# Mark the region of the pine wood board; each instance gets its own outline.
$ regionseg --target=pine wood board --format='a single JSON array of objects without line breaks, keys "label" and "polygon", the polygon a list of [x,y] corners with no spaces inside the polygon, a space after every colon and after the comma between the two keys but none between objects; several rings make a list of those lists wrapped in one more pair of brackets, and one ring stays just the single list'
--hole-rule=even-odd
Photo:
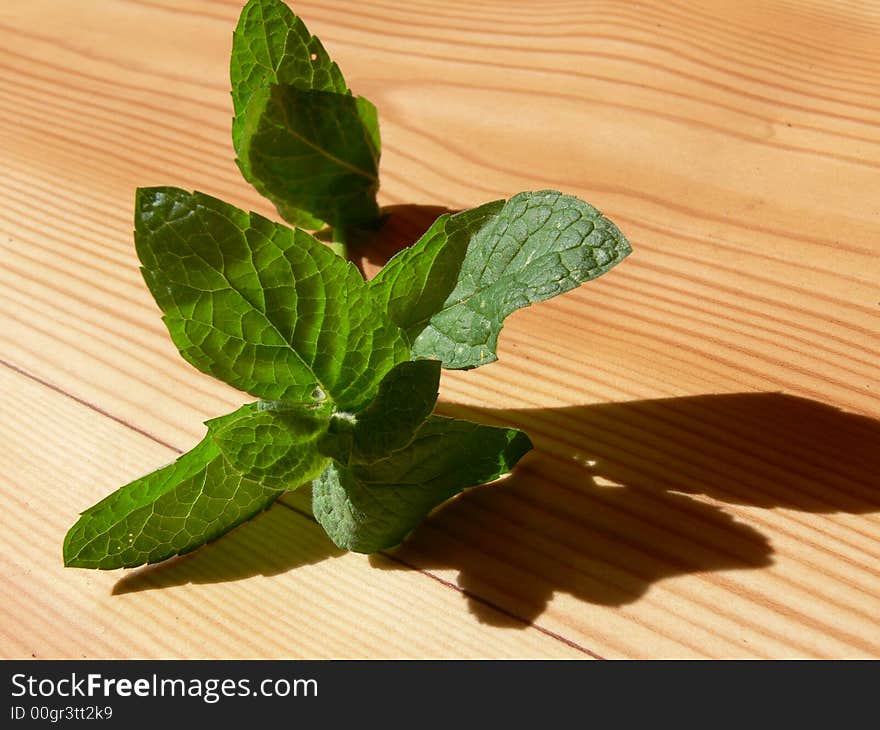
[{"label": "pine wood board", "polygon": [[[161,183],[197,188],[270,216],[272,209],[239,178],[229,140],[228,51],[239,2],[37,1],[0,7],[0,133],[6,141],[0,173],[0,351],[4,365],[4,522],[40,537],[4,581],[7,656],[97,653],[102,655],[527,656],[878,656],[880,652],[880,441],[877,356],[880,122],[880,5],[843,3],[490,3],[301,2],[294,5],[341,65],[351,86],[377,103],[383,132],[382,203],[393,206],[392,241],[364,264],[372,272],[396,245],[412,241],[442,207],[458,209],[527,189],[554,187],[585,197],[621,224],[635,253],[610,275],[562,297],[512,316],[501,338],[501,361],[477,371],[445,374],[441,396],[444,412],[525,428],[539,447],[506,482],[473,492],[440,512],[391,556],[315,558],[331,550],[308,517],[307,497],[297,494],[227,540],[139,579],[165,588],[111,595],[120,577],[60,570],[59,542],[76,511],[199,440],[202,420],[235,408],[244,396],[194,371],[177,356],[138,273],[130,235],[134,187]],[[237,628],[236,612],[303,603],[319,625],[307,640],[286,620],[274,627],[270,645]],[[298,557],[234,567],[237,559],[272,536]],[[117,612],[143,617],[154,630],[125,639]],[[353,640],[341,607],[368,596],[358,620],[364,634]],[[63,615],[57,601],[78,586],[88,598]],[[410,589],[422,603],[415,614],[394,601]],[[31,413],[31,402],[49,416],[45,427]],[[337,579],[348,596],[332,597]]]}]

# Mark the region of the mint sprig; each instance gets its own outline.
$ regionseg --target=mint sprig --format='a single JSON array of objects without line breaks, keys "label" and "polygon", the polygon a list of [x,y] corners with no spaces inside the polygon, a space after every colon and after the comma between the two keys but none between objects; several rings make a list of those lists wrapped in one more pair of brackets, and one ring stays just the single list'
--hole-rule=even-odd
[{"label": "mint sprig", "polygon": [[[313,482],[313,514],[338,547],[370,553],[399,544],[433,509],[465,489],[497,479],[512,469],[532,445],[524,432],[435,416],[441,368],[474,368],[495,360],[503,320],[517,309],[568,291],[612,268],[631,251],[618,228],[585,201],[553,191],[526,192],[453,215],[442,215],[414,245],[400,253],[369,283],[354,266],[304,230],[289,228],[204,194],[168,187],[138,189],[135,205],[135,241],[143,276],[183,357],[195,367],[260,400],[208,422],[204,440],[173,463],[124,486],[82,514],[64,541],[66,565],[96,568],[132,567],[192,551],[265,509],[284,492]],[[288,220],[313,229],[325,223],[341,229],[375,224],[379,138],[375,107],[350,93],[339,70],[319,42],[281,0],[249,0],[236,29],[231,67],[234,106],[233,139],[242,173]]]}]

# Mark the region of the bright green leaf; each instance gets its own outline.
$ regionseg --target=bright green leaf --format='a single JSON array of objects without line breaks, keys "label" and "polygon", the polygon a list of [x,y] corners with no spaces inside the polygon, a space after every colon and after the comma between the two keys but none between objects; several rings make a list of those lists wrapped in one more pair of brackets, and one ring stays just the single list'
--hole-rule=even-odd
[{"label": "bright green leaf", "polygon": [[172,464],[124,486],[84,512],[68,533],[64,543],[64,561],[67,566],[107,569],[129,567],[160,561],[178,554],[189,552],[220,536],[269,506],[282,493],[255,480],[245,478],[229,464],[213,441],[207,438]]},{"label": "bright green leaf", "polygon": [[359,271],[310,236],[238,209],[209,196],[173,188],[139,189],[136,202],[135,239],[144,277],[162,311],[172,338],[186,359],[201,370],[260,398],[307,403],[330,398],[340,410],[358,410],[372,400],[382,378],[394,365],[408,359],[408,345],[403,334],[387,317],[372,297]]},{"label": "bright green leaf", "polygon": [[330,461],[317,450],[317,440],[326,428],[330,409],[323,406],[261,403],[249,404],[230,414],[207,422],[208,434],[195,448],[180,457],[175,462],[122,487],[83,513],[68,533],[64,545],[64,559],[67,566],[109,569],[151,563],[191,551],[219,537],[266,508],[286,490],[292,490],[320,475]]},{"label": "bright green leaf", "polygon": [[327,432],[332,410],[327,404],[300,404],[261,401],[243,407],[233,414],[208,421],[209,435],[235,470],[270,487],[281,490],[293,489],[320,474],[327,465],[328,459],[319,452],[318,441]]},{"label": "bright green leaf", "polygon": [[[517,309],[554,297],[602,274],[621,261],[631,251],[627,240],[615,225],[583,200],[554,191],[523,192],[508,200],[499,211],[483,208],[452,235],[445,230],[458,216],[439,221],[411,249],[392,259],[371,285],[375,297],[385,302],[391,317],[413,340],[412,357],[439,358],[447,368],[472,368],[495,361],[498,337],[506,317]],[[439,305],[439,292],[449,293]],[[465,253],[461,253],[465,236],[468,240]]]},{"label": "bright green leaf", "polygon": [[464,421],[433,416],[424,423],[408,446],[375,463],[344,466],[335,461],[313,483],[313,513],[337,546],[360,552],[373,552],[399,544],[435,507],[467,488],[491,481],[508,472],[532,446],[526,434],[514,429],[490,427]]}]

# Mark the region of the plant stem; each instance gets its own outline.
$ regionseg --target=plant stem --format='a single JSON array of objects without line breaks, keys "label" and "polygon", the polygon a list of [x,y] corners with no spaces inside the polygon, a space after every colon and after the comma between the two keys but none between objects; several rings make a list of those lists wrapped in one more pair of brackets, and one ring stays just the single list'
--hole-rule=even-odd
[{"label": "plant stem", "polygon": [[330,246],[333,251],[344,259],[348,261],[348,252],[347,237],[345,229],[342,226],[334,225],[332,229],[332,241]]}]

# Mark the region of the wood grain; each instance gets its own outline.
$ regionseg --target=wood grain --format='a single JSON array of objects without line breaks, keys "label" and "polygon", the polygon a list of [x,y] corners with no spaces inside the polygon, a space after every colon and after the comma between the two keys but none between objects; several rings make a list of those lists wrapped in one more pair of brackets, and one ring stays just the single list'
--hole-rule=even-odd
[{"label": "wood grain", "polygon": [[2,387],[4,574],[0,653],[4,656],[359,656],[880,657],[880,379],[877,368],[880,264],[880,5],[875,3],[735,2],[297,2],[295,8],[338,60],[352,88],[377,103],[383,133],[382,200],[392,212],[383,243],[366,256],[370,272],[397,246],[411,242],[442,208],[459,209],[528,189],[555,187],[588,199],[622,226],[635,253],[607,277],[510,318],[502,336],[499,362],[473,372],[444,374],[441,396],[443,412],[525,428],[539,447],[507,481],[471,492],[439,512],[398,551],[369,559],[335,552],[308,516],[307,497],[295,493],[254,523],[192,557],[126,576],[62,570],[59,545],[77,510],[197,442],[204,419],[236,408],[244,396],[196,372],[179,358],[140,279],[130,235],[134,188],[157,183],[196,188],[270,216],[274,211],[239,177],[229,139],[228,55],[238,0],[35,0],[0,5],[0,195],[0,346]]}]

